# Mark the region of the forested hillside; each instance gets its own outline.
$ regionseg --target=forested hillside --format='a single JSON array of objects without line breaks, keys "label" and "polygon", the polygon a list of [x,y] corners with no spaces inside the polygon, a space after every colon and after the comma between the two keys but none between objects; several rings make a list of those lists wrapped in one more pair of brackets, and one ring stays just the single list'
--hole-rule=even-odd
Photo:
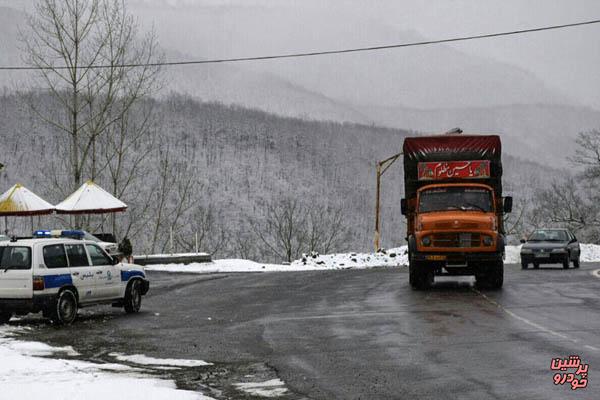
[{"label": "forested hillside", "polygon": [[[116,217],[115,228],[119,236],[129,235],[139,251],[170,251],[170,229],[174,232],[175,251],[192,250],[198,232],[201,250],[216,251],[222,256],[241,256],[277,258],[257,237],[272,212],[291,202],[317,216],[318,229],[327,230],[336,225],[341,232],[337,242],[329,251],[368,250],[372,247],[375,179],[375,162],[401,151],[402,140],[410,132],[372,126],[312,121],[276,116],[260,111],[212,103],[203,103],[188,97],[174,95],[163,100],[146,101],[139,109],[150,110],[149,136],[127,148],[124,155],[131,184],[114,186],[110,169],[100,161],[110,155],[96,154],[96,166],[87,169],[84,179],[93,178],[110,192],[116,187],[115,193],[131,206],[127,212]],[[0,97],[0,133],[4,168],[0,181],[4,190],[19,181],[52,202],[59,202],[72,190],[63,178],[68,175],[63,162],[67,154],[61,134],[39,120],[28,108],[27,101],[34,101],[52,110],[51,98],[39,94],[30,97],[8,94]],[[404,243],[404,224],[398,205],[402,194],[402,169],[399,161],[384,177],[382,189],[383,245],[389,247]],[[517,205],[525,205],[535,189],[555,177],[553,170],[505,154],[506,190],[515,196]],[[95,217],[88,221],[90,230],[113,229],[110,219]],[[43,226],[67,225],[73,221],[41,220]],[[28,219],[17,226],[26,232],[29,228]],[[333,215],[341,216],[337,222],[331,219]]]}]

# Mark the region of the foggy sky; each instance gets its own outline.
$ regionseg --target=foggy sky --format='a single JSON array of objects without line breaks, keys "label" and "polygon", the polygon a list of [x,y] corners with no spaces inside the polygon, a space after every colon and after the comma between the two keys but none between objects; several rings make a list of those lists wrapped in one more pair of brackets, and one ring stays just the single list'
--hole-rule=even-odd
[{"label": "foggy sky", "polygon": [[[384,44],[402,41],[400,37],[382,35],[382,27],[388,27],[400,31],[414,31],[426,38],[432,39],[526,28],[600,18],[600,0],[451,0],[439,1],[403,0],[399,1],[303,0],[127,0],[130,10],[139,17],[145,28],[154,25],[162,44],[169,48],[197,57],[223,57],[257,55],[274,52],[286,52]],[[450,44],[465,54],[493,59],[519,67],[532,73],[543,81],[546,86],[561,93],[574,104],[585,105],[600,109],[600,43],[600,24],[555,31]],[[244,23],[244,14],[269,9],[263,26],[252,25],[250,33]],[[27,8],[28,0],[0,0],[0,4],[20,9]],[[196,47],[197,38],[202,36],[215,37],[215,46]],[[208,24],[195,17],[208,10],[219,18]],[[356,25],[356,35],[348,35],[347,30],[339,29],[348,24]],[[294,19],[292,24],[287,23],[291,15]],[[279,11],[283,17],[277,22]],[[251,64],[250,68],[262,68]]]},{"label": "foggy sky", "polygon": [[[370,34],[368,27],[362,26],[364,41],[348,43],[347,38],[337,36],[339,26],[348,22],[349,18],[362,19],[370,25],[385,25],[401,30],[413,30],[430,39],[526,28],[600,18],[600,2],[595,0],[468,0],[422,1],[418,0],[386,1],[357,1],[345,0],[317,1],[233,0],[227,1],[205,0],[132,0],[130,4],[134,10],[145,9],[144,19],[153,21],[157,26],[161,26],[161,8],[165,7],[193,14],[194,10],[219,7],[226,11],[254,8],[286,9],[286,14],[290,9],[298,18],[298,26],[303,28],[306,38],[304,42],[290,43],[288,48],[278,49],[284,51],[296,49],[318,49],[320,41],[341,43],[339,46],[379,44],[369,42]],[[582,104],[600,109],[600,69],[598,65],[600,58],[600,24],[550,32],[536,33],[520,36],[467,42],[450,45],[463,52],[474,55],[488,57],[526,69],[542,79],[549,87],[557,89]],[[247,43],[247,32],[228,24],[225,15],[222,33],[232,42],[243,42],[245,47],[244,55],[256,52],[262,55],[269,46],[264,43]],[[316,24],[325,24],[331,27],[329,37],[311,38],[311,28]],[[202,31],[202,26],[192,27],[185,24],[181,26],[160,27],[159,31],[181,32],[182,28]],[[224,57],[233,55],[226,47],[219,51]],[[193,46],[188,45],[180,50],[194,54]],[[265,30],[269,27],[271,21],[265,21]],[[153,7],[155,12],[148,12],[148,6]],[[391,43],[395,38],[389,37]]]}]

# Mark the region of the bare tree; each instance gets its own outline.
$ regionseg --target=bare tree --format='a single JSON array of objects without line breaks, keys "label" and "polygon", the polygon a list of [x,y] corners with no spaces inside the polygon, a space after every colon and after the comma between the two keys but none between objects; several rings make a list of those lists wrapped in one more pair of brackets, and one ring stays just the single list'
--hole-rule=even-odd
[{"label": "bare tree", "polygon": [[41,83],[61,108],[60,112],[45,109],[34,101],[30,104],[35,114],[67,138],[63,158],[68,161],[69,179],[56,178],[72,190],[82,184],[86,172],[92,179],[101,174],[96,160],[98,140],[118,121],[122,121],[137,102],[157,89],[158,68],[153,66],[136,68],[127,65],[148,63],[156,58],[156,42],[153,34],[139,39],[137,23],[128,14],[123,0],[40,0],[35,7],[35,12],[28,20],[29,30],[21,34],[27,56],[25,61],[30,65],[38,68]]},{"label": "bare tree", "polygon": [[284,199],[284,200],[274,203],[268,205],[265,213],[264,220],[251,220],[250,224],[265,251],[273,255],[288,262],[299,257],[305,245],[305,240],[304,225],[306,221],[306,215],[305,211],[301,206],[298,200],[294,199]]},{"label": "bare tree", "polygon": [[316,205],[311,205],[307,212],[307,216],[306,231],[304,235],[306,239],[306,251],[314,251],[325,254],[335,251],[340,251],[346,247],[350,236],[350,232],[347,228],[345,222],[345,214],[343,208],[337,208],[332,206]]},{"label": "bare tree", "polygon": [[573,179],[562,182],[554,182],[550,188],[541,190],[536,193],[536,200],[531,221],[534,226],[541,226],[549,224],[567,227],[575,231],[584,231],[594,227],[600,226],[599,211],[599,207],[594,202],[590,202],[588,196],[583,190],[578,188],[576,183]]},{"label": "bare tree", "polygon": [[600,130],[592,130],[585,132],[580,132],[576,140],[578,147],[572,157],[569,157],[569,160],[576,165],[584,167],[583,178],[592,181],[600,177]]},{"label": "bare tree", "polygon": [[227,247],[229,240],[229,236],[221,221],[221,217],[210,205],[206,208],[199,206],[195,206],[190,216],[189,223],[185,224],[182,229],[178,231],[175,239],[179,245],[184,251],[195,250],[203,251],[213,255]]}]

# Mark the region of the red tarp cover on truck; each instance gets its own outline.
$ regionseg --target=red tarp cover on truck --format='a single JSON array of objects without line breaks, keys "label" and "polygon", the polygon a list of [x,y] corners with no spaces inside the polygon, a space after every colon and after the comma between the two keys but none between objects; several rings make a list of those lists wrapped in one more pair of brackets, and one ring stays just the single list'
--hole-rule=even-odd
[{"label": "red tarp cover on truck", "polygon": [[[406,137],[403,146],[404,162],[405,188],[405,198],[412,198],[420,186],[437,182],[431,180],[419,181],[418,164],[428,162],[453,161],[489,161],[490,167],[489,178],[473,180],[478,182],[487,184],[493,187],[497,195],[501,196],[502,191],[501,184],[502,169],[501,160],[501,144],[499,136],[495,135],[441,135],[437,136]],[[464,177],[455,179],[445,179],[444,182],[459,181],[465,181]]]}]

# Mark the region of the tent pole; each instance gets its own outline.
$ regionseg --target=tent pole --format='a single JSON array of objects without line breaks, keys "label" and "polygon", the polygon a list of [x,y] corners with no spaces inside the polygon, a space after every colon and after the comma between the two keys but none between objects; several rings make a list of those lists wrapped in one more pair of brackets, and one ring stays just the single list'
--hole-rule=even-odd
[{"label": "tent pole", "polygon": [[34,219],[33,215],[30,216],[31,226],[31,230],[33,233],[34,229]]},{"label": "tent pole", "polygon": [[5,234],[8,236],[9,231],[8,226],[8,219],[6,215],[5,218]]}]

